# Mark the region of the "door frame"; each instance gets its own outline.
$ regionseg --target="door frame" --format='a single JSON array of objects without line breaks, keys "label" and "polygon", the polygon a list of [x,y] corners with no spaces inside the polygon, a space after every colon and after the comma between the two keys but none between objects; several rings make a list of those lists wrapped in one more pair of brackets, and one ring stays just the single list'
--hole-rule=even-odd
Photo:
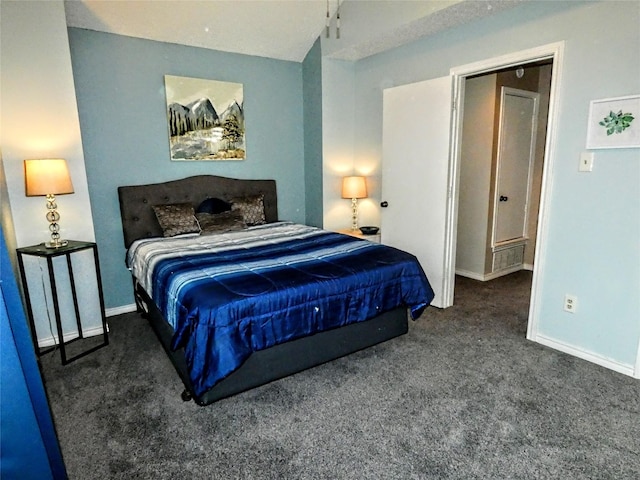
[{"label": "door frame", "polygon": [[483,60],[449,69],[453,84],[453,107],[448,180],[448,196],[445,231],[445,282],[443,295],[446,304],[453,305],[457,232],[459,181],[462,132],[462,122],[464,114],[464,86],[467,77],[541,60],[552,60],[552,73],[542,176],[541,195],[538,216],[532,286],[526,339],[535,340],[537,336],[538,319],[541,297],[541,280],[546,255],[548,228],[555,154],[555,148],[557,141],[557,123],[559,112],[559,96],[561,84],[564,49],[564,41],[562,41]]},{"label": "door frame", "polygon": [[[492,201],[493,202],[492,225],[491,246],[492,250],[507,245],[520,242],[529,239],[528,224],[531,196],[533,169],[535,160],[535,156],[540,94],[510,87],[503,87],[501,89],[500,112],[499,116],[497,156],[496,163],[496,187]],[[498,227],[498,215],[499,205],[501,176],[503,164],[503,154],[502,150],[504,139],[503,135],[505,127],[505,100],[508,95],[528,98],[534,101],[532,118],[534,118],[531,134],[529,148],[529,159],[527,173],[527,182],[522,235],[519,237],[504,241],[497,241],[496,238]]]}]

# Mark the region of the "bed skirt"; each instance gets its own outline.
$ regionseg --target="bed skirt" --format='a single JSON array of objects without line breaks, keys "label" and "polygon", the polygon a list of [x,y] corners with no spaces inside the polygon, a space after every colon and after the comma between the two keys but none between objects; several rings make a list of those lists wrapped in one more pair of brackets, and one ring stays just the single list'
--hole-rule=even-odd
[{"label": "bed skirt", "polygon": [[198,404],[203,406],[253,388],[344,356],[407,333],[408,329],[408,311],[403,307],[387,312],[367,321],[355,323],[276,345],[267,349],[255,352],[246,360],[242,366],[210,389],[199,396],[195,395],[190,381],[183,350],[172,351],[170,347],[173,334],[173,330],[144,290],[137,285],[136,292],[138,305],[143,309],[149,322],[186,387],[182,397],[186,400],[191,398]]}]

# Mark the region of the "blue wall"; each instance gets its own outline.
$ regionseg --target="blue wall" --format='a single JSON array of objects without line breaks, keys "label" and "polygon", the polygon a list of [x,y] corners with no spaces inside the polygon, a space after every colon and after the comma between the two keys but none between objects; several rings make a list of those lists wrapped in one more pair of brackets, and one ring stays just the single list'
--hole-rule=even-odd
[{"label": "blue wall", "polygon": [[323,227],[323,211],[322,156],[323,152],[322,145],[322,68],[321,45],[319,38],[307,55],[303,63],[304,126],[305,172],[305,207],[307,224],[319,227]]},{"label": "blue wall", "polygon": [[[199,174],[211,174],[239,178],[269,178],[277,180],[280,218],[305,223],[305,183],[302,64],[165,43],[71,28],[69,38],[91,204],[100,256],[106,307],[110,308],[133,304],[130,276],[124,265],[125,252],[116,190],[118,186],[159,182]],[[199,162],[171,162],[169,153],[164,82],[164,74],[242,83],[244,87],[247,159],[243,161]]]},{"label": "blue wall", "polygon": [[[565,42],[562,64],[555,66],[561,78],[558,94],[558,113],[551,153],[552,163],[547,229],[541,232],[545,246],[535,261],[540,273],[540,294],[536,311],[538,341],[607,362],[628,373],[633,371],[640,335],[640,148],[595,150],[595,165],[592,173],[578,172],[580,153],[586,150],[587,123],[590,100],[640,94],[640,28],[640,2],[559,2],[528,2],[483,20],[441,33],[357,62],[355,77],[355,119],[356,155],[375,152],[381,157],[382,119],[382,88],[448,75],[451,68],[557,42]],[[566,293],[578,296],[578,310],[574,313],[563,312],[563,298]],[[615,41],[607,40],[614,30]]]}]

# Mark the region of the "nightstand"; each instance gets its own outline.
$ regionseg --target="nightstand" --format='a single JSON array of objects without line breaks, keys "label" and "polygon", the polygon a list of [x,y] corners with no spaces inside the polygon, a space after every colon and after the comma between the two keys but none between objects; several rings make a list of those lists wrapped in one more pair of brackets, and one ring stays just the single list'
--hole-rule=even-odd
[{"label": "nightstand", "polygon": [[[96,350],[105,346],[109,343],[97,247],[95,243],[69,240],[68,245],[57,248],[46,248],[44,244],[35,245],[17,249],[18,261],[24,292],[29,322],[36,354],[40,356],[56,348],[60,348],[62,364],[65,365]],[[79,257],[73,263],[72,258],[82,254],[82,252],[91,252],[95,269],[91,268],[89,273],[83,272],[80,279],[80,284],[83,289],[88,285],[96,285],[100,312],[93,311],[90,315],[96,319],[100,314],[102,342],[68,359],[66,346],[70,343],[87,337],[84,332],[81,312],[87,306],[79,304],[77,283],[74,273],[74,265],[83,259]],[[45,259],[57,334],[57,343],[54,336],[54,346],[41,351],[39,346],[31,294],[29,286],[35,287],[42,285],[43,292],[37,292],[43,295],[47,316],[49,311],[45,286],[45,275],[44,268],[40,265],[41,278],[29,278],[38,277],[36,268],[29,269],[29,276],[25,267],[25,257],[39,257],[35,259],[29,259],[30,264]],[[69,299],[63,295],[67,292],[71,294],[75,321],[72,330],[77,328],[77,332],[71,332],[72,339],[65,339],[61,309],[61,304],[70,304]],[[64,265],[59,256],[66,260],[66,270]],[[64,277],[57,281],[57,276]]]},{"label": "nightstand", "polygon": [[337,234],[338,233],[344,234],[363,239],[376,243],[381,243],[381,234],[379,230],[377,234],[371,235],[366,235],[362,234],[360,230],[344,229],[340,229],[342,230],[337,230]]}]

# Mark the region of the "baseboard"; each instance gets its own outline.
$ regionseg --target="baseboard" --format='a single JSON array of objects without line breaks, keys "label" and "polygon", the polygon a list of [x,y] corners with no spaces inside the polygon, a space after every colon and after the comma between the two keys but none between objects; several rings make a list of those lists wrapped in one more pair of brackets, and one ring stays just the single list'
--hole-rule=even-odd
[{"label": "baseboard", "polygon": [[485,281],[485,277],[484,275],[469,271],[461,269],[456,269],[454,274],[461,276],[469,278],[480,281]]},{"label": "baseboard", "polygon": [[109,317],[127,313],[135,312],[137,309],[135,303],[133,304],[125,305],[118,307],[111,308],[105,309],[105,313],[106,317]]},{"label": "baseboard", "polygon": [[524,263],[522,266],[522,267],[524,270],[533,271],[534,267],[534,265],[532,264]]},{"label": "baseboard", "polygon": [[640,338],[639,336],[638,343],[638,348],[636,352],[636,363],[635,367],[634,378],[639,379],[640,379]]},{"label": "baseboard", "polygon": [[[135,304],[131,304],[113,308],[105,309],[105,316],[110,317],[126,313],[135,312],[137,309]],[[47,338],[38,338],[38,346],[41,348],[47,348],[58,344],[58,336],[54,335]],[[104,334],[103,333],[101,325],[90,329],[83,330],[84,337],[90,337]],[[63,337],[65,343],[70,341],[78,337],[77,331],[65,333]],[[107,324],[107,326],[107,332],[109,329]]]},{"label": "baseboard", "polygon": [[[45,348],[54,346],[59,344],[58,338],[57,334],[43,339],[38,339],[38,344],[39,348]],[[91,337],[101,335],[103,335],[103,330],[101,325],[92,328],[83,330],[83,337]],[[74,332],[70,332],[63,335],[64,341],[66,343],[77,338],[79,333],[75,330]],[[107,326],[107,331],[109,331],[108,324]]]},{"label": "baseboard", "polygon": [[[480,281],[487,281],[506,275],[525,269],[530,269],[525,265],[517,265],[512,267],[495,272],[493,272],[486,274],[481,274],[461,269],[456,269],[454,274]],[[531,270],[533,270],[533,266],[531,266]]]},{"label": "baseboard", "polygon": [[638,378],[635,374],[633,365],[624,364],[619,362],[585,350],[581,348],[541,335],[537,335],[532,341],[536,342],[551,348],[601,366],[606,368],[631,377]]}]

